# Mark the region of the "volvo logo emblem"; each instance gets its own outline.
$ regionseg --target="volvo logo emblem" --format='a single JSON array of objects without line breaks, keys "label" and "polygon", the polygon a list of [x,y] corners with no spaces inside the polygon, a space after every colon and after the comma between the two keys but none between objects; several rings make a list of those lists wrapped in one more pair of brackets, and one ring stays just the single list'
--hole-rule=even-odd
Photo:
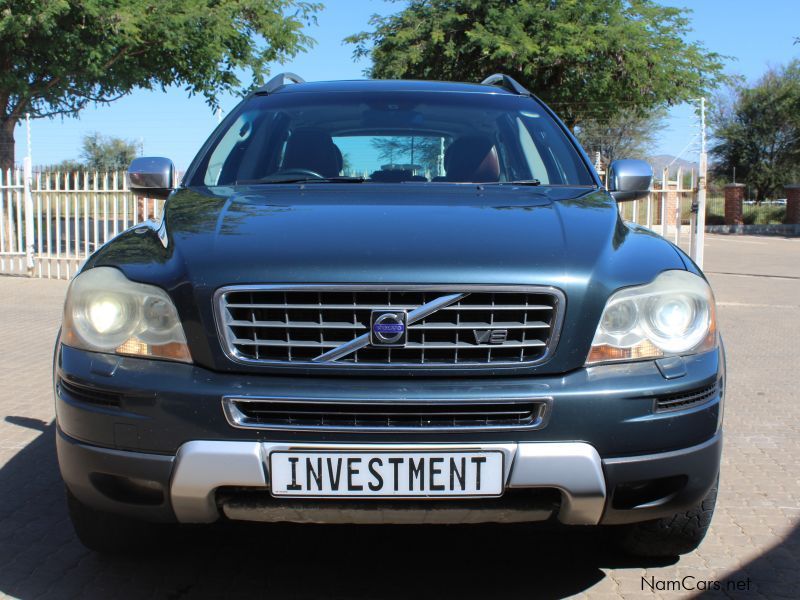
[{"label": "volvo logo emblem", "polygon": [[371,312],[370,343],[375,346],[394,347],[400,347],[405,346],[407,339],[407,316],[405,311],[376,310]]}]

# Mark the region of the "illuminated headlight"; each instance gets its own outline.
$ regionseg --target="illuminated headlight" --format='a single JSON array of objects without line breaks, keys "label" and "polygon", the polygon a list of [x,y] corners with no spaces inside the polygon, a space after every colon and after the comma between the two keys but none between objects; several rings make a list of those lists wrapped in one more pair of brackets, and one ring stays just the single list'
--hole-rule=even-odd
[{"label": "illuminated headlight", "polygon": [[185,336],[175,306],[164,290],[155,286],[129,281],[119,270],[109,267],[97,267],[81,273],[72,281],[67,295],[63,323],[62,340],[67,345],[91,351],[142,356],[191,362]]},{"label": "illuminated headlight", "polygon": [[586,364],[654,358],[670,355],[692,354],[717,347],[715,304],[710,286],[703,278],[685,271],[664,271],[649,284],[619,290],[610,297],[606,304]]}]

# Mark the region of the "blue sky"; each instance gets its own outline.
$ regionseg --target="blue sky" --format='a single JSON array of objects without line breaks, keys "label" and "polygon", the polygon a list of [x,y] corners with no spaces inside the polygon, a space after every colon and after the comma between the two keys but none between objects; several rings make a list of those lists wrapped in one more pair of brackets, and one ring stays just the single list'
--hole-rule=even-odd
[{"label": "blue sky", "polygon": [[[174,160],[180,169],[185,168],[217,122],[216,116],[200,97],[189,98],[183,90],[175,88],[167,91],[138,91],[110,105],[86,109],[78,119],[35,120],[31,124],[33,164],[50,164],[78,156],[83,135],[95,131],[142,143],[144,154],[168,156]],[[729,73],[742,75],[749,80],[757,79],[767,67],[780,65],[800,56],[800,45],[794,45],[794,38],[800,35],[800,0],[762,0],[755,5],[752,0],[664,0],[662,4],[692,8],[693,30],[691,39],[701,41],[711,50],[733,57],[726,68]],[[349,34],[368,28],[367,21],[372,13],[388,14],[399,9],[402,4],[376,0],[326,0],[326,9],[318,16],[318,24],[307,32],[318,41],[316,46],[283,66],[275,65],[271,72],[293,71],[310,80],[362,78],[367,62],[355,63],[352,59],[352,48],[342,44],[342,39]],[[696,132],[696,120],[691,106],[679,106],[671,109],[667,125],[654,152],[658,154],[677,154],[684,150]],[[21,160],[27,151],[24,124],[17,129],[17,160]],[[226,96],[221,103],[224,111],[232,109],[239,99]],[[682,155],[690,160],[696,158],[696,149],[692,146]]]}]

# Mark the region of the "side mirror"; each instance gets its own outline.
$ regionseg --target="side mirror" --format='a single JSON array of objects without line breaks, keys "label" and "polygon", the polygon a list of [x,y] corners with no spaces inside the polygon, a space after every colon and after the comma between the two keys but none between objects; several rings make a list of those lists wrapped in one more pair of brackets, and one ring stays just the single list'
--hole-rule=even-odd
[{"label": "side mirror", "polygon": [[139,157],[132,161],[126,175],[129,188],[135,193],[154,198],[166,198],[176,186],[176,172],[173,162],[169,159],[161,157]]},{"label": "side mirror", "polygon": [[649,193],[652,184],[653,174],[652,168],[645,160],[623,159],[612,162],[609,168],[608,179],[608,190],[617,201],[630,201],[645,198]]}]

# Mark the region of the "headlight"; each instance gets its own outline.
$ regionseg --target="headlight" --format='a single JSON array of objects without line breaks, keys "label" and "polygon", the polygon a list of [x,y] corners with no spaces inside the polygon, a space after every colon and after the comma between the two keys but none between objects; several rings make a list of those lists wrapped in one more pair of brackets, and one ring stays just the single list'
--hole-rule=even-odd
[{"label": "headlight", "polygon": [[668,355],[691,354],[714,348],[716,344],[716,321],[714,297],[709,285],[701,277],[685,271],[664,271],[649,284],[622,289],[612,295],[606,303],[586,364],[606,362],[656,358]]},{"label": "headlight", "polygon": [[96,267],[80,274],[71,282],[65,305],[62,336],[65,344],[91,351],[151,357],[191,362],[185,336],[176,310],[170,298],[162,289],[155,286],[130,281],[117,269],[109,267]]}]

